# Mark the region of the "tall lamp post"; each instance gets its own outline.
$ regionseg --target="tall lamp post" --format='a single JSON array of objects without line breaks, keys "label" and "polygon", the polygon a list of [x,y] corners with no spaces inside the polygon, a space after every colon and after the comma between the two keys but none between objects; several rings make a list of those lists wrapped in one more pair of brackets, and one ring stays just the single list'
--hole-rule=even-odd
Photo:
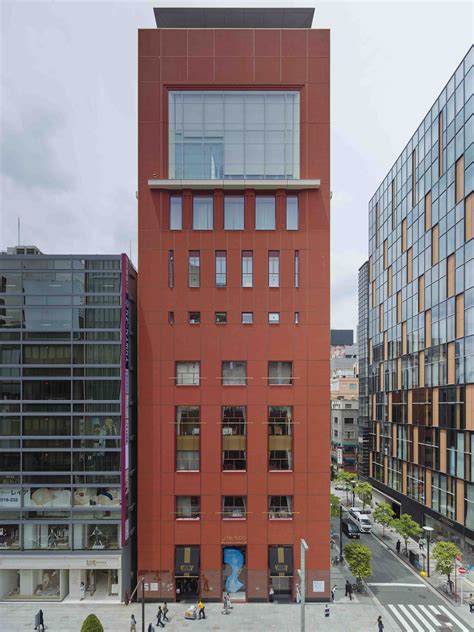
[{"label": "tall lamp post", "polygon": [[300,542],[301,546],[300,548],[301,568],[299,571],[300,579],[300,583],[301,591],[300,589],[301,603],[301,632],[305,632],[305,597],[306,589],[305,566],[305,553],[309,548],[305,540],[301,538]]},{"label": "tall lamp post", "polygon": [[430,548],[431,534],[434,530],[434,528],[429,526],[423,526],[423,530],[425,531],[427,544],[427,577],[430,577]]},{"label": "tall lamp post", "polygon": [[342,550],[343,552],[342,543],[342,519],[343,513],[342,504],[340,504],[339,509],[339,532],[340,530],[339,536],[340,534],[339,543],[340,552],[339,556],[339,560],[342,564]]},{"label": "tall lamp post", "polygon": [[141,583],[141,587],[142,593],[141,597],[143,598],[141,600],[142,604],[142,632],[145,632],[145,609],[144,582],[144,578],[142,578]]},{"label": "tall lamp post", "polygon": [[356,506],[355,505],[355,488],[357,481],[358,480],[354,479],[351,481],[352,489],[352,507]]}]

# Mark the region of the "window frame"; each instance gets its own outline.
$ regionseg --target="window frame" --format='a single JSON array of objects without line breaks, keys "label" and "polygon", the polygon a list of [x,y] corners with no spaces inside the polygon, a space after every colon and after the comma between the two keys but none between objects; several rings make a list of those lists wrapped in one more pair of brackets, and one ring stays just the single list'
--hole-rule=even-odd
[{"label": "window frame", "polygon": [[[193,195],[192,222],[193,231],[212,231],[214,228],[214,197],[211,195]],[[211,204],[211,208],[199,208],[198,205],[204,201]],[[200,213],[205,213],[201,217]]]},{"label": "window frame", "polygon": [[[175,382],[176,386],[183,386],[187,387],[192,386],[200,386],[200,361],[187,360],[175,361]],[[193,383],[187,384],[189,383],[180,383],[179,378],[179,374],[178,370],[180,365],[197,365],[198,372],[197,370],[197,383],[195,380],[195,373],[189,373],[192,377]]]},{"label": "window frame", "polygon": [[[299,230],[299,199],[298,195],[288,195],[286,198],[286,230],[295,231]],[[289,201],[291,202],[296,201],[296,206],[292,209],[289,205]],[[291,215],[292,211],[295,217],[291,218]],[[290,227],[290,223],[296,224]],[[291,220],[292,218],[293,222]]]},{"label": "window frame", "polygon": [[[224,359],[221,363],[221,378],[222,386],[236,386],[238,387],[247,385],[248,378],[247,375],[247,361],[243,360],[230,360],[226,361]],[[230,365],[234,364],[232,363],[238,364],[243,366],[245,370],[245,375],[242,382],[229,382],[225,380],[233,379],[234,380],[240,376],[233,376],[232,378],[226,377],[224,373],[225,369],[225,365]],[[234,367],[230,366],[229,369]]]},{"label": "window frame", "polygon": [[[182,230],[182,223],[183,215],[182,210],[183,212],[182,204],[183,200],[181,195],[170,195],[169,202],[169,227],[170,231],[178,231]],[[173,203],[179,199],[179,208],[175,208]],[[177,219],[179,221],[173,221]]]}]

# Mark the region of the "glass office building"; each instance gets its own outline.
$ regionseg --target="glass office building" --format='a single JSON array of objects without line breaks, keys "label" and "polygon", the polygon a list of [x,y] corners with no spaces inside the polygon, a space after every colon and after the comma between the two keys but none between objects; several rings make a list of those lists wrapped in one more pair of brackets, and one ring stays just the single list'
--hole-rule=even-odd
[{"label": "glass office building", "polygon": [[67,596],[78,600],[80,583],[86,583],[86,598],[92,595],[122,600],[126,591],[130,592],[135,533],[134,456],[136,395],[135,372],[136,272],[125,255],[103,256],[42,255],[37,248],[15,247],[0,256],[0,599],[62,600]]},{"label": "glass office building", "polygon": [[368,323],[369,301],[369,265],[367,260],[360,268],[358,274],[358,326],[357,333],[358,349],[359,371],[359,412],[358,435],[357,466],[358,475],[362,479],[366,479],[369,474],[370,427],[369,423],[368,408],[369,399],[368,392]]},{"label": "glass office building", "polygon": [[391,500],[396,511],[409,511],[421,524],[435,527],[434,537],[455,541],[464,552],[466,563],[472,563],[474,546],[474,298],[474,95],[474,51],[472,47],[456,70],[385,178],[369,204],[369,415],[371,423],[370,477],[375,486]]}]

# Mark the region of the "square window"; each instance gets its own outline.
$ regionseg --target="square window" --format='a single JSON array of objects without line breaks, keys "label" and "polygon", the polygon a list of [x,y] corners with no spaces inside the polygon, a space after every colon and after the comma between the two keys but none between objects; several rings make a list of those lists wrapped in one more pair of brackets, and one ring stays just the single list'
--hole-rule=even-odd
[{"label": "square window", "polygon": [[280,313],[278,312],[269,312],[268,315],[268,320],[269,324],[279,324],[280,320]]},{"label": "square window", "polygon": [[182,361],[176,363],[176,384],[180,386],[199,386],[200,382],[200,363],[195,361]]},{"label": "square window", "polygon": [[200,496],[176,496],[176,519],[193,519],[195,520],[200,518]]},{"label": "square window", "polygon": [[270,385],[292,385],[292,362],[284,361],[270,361],[268,364],[268,368],[269,374],[268,376]]},{"label": "square window", "polygon": [[253,312],[242,312],[242,316],[241,320],[242,324],[253,324]]},{"label": "square window", "polygon": [[223,499],[222,510],[222,514],[224,519],[246,519],[246,496],[224,496]]},{"label": "square window", "polygon": [[227,312],[215,312],[215,323],[218,324],[226,324],[227,322]]},{"label": "square window", "polygon": [[223,385],[246,385],[246,361],[223,361],[222,364],[222,379]]},{"label": "square window", "polygon": [[188,315],[188,320],[189,324],[200,324],[200,312],[189,312]]},{"label": "square window", "polygon": [[293,519],[293,496],[269,496],[269,504],[268,513],[269,519]]}]

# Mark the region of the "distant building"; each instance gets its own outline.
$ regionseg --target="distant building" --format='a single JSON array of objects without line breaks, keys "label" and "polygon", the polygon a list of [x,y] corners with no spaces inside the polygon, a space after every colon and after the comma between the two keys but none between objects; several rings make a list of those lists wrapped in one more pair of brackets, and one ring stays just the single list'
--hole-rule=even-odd
[{"label": "distant building", "polygon": [[359,386],[359,411],[358,444],[358,474],[360,478],[365,479],[369,476],[370,440],[370,429],[368,409],[369,402],[368,387],[368,324],[369,302],[369,266],[368,261],[363,264],[359,270],[358,289],[358,307],[359,319],[357,340],[358,338]]},{"label": "distant building", "polygon": [[354,344],[354,335],[353,330],[349,330],[331,329],[331,346],[349,346]]},{"label": "distant building", "polygon": [[81,582],[85,583],[88,598],[123,601],[126,594],[131,592],[135,576],[135,471],[136,387],[135,373],[136,273],[126,255],[44,255],[34,246],[16,246],[0,256],[0,600],[60,601],[66,598],[79,599]]},{"label": "distant building", "polygon": [[358,380],[354,378],[339,378],[331,381],[331,463],[333,471],[339,469],[355,472],[357,468],[358,422],[359,405],[358,400]]}]

